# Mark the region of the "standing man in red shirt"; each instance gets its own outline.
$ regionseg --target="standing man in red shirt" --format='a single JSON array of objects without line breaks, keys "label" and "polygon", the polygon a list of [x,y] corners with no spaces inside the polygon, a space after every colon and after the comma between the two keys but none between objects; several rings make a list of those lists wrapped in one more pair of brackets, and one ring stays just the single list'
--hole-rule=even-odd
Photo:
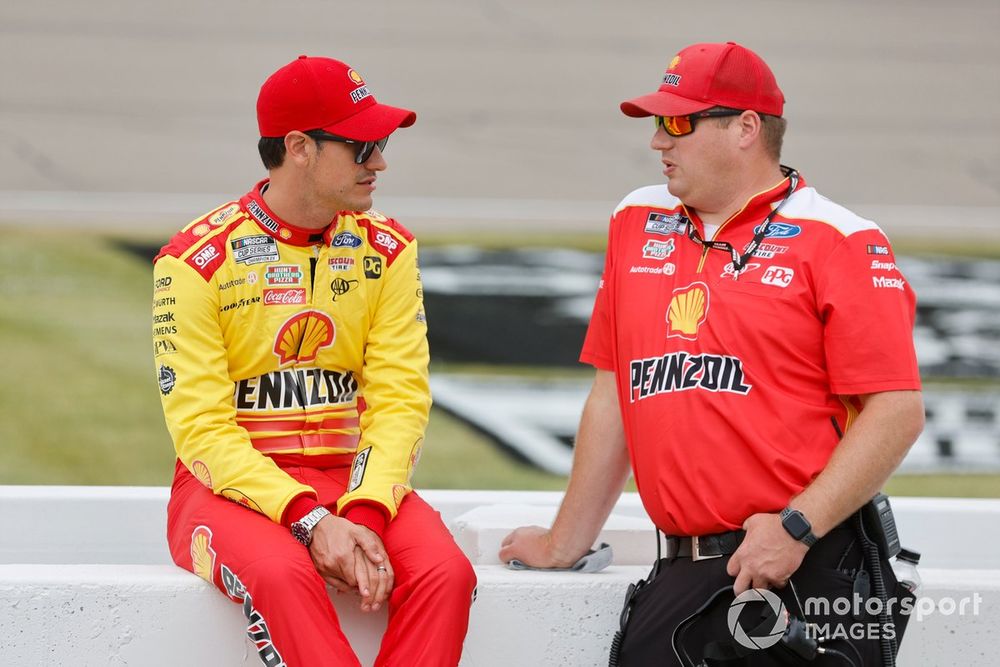
[{"label": "standing man in red shirt", "polygon": [[[657,565],[655,578],[633,598],[620,665],[672,665],[671,633],[718,589],[783,588],[791,578],[802,596],[849,596],[863,557],[850,517],[877,493],[923,428],[923,409],[912,337],[915,299],[879,226],[823,198],[794,170],[778,162],[784,130],[783,95],[766,63],[749,49],[730,43],[689,45],[672,59],[656,92],[621,103],[628,117],[653,117],[656,124],[650,147],[659,153],[668,183],[641,188],[627,195],[612,215],[605,268],[581,358],[598,369],[581,421],[567,494],[551,529],[521,527],[505,539],[499,556],[539,567],[565,567],[591,547],[631,471],[650,519],[667,535],[667,557]],[[856,642],[867,664],[878,664],[878,640]],[[888,565],[882,568],[891,592],[895,583]]]},{"label": "standing man in red shirt", "polygon": [[340,626],[326,587],[357,594],[363,612],[388,607],[389,619],[376,665],[453,667],[459,663],[475,582],[474,571],[435,511],[413,491],[410,480],[420,454],[431,401],[428,382],[428,346],[415,238],[402,225],[372,208],[378,174],[388,167],[383,153],[391,133],[416,121],[412,111],[378,103],[363,77],[345,63],[328,58],[302,56],[276,71],[262,86],[258,99],[259,153],[269,175],[246,194],[191,222],[164,247],[154,264],[153,340],[162,405],[178,457],[168,510],[167,534],[173,561],[209,581],[244,610],[248,634],[265,666],[354,667],[360,664]]}]

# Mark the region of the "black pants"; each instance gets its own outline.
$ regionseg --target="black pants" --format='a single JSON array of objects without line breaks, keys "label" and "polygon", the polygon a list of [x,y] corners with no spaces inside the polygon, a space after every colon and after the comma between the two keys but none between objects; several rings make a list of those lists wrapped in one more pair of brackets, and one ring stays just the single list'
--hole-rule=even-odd
[{"label": "black pants", "polygon": [[[656,577],[636,594],[624,638],[619,665],[623,667],[671,667],[680,665],[671,643],[676,627],[701,608],[712,595],[735,581],[726,571],[729,556],[696,562],[688,558],[662,559]],[[837,527],[812,547],[791,579],[802,602],[807,598],[853,599],[855,572],[863,567],[863,555],[853,527],[848,523]],[[878,618],[865,615],[861,620],[855,619],[851,611],[841,615],[830,605],[829,614],[816,613],[816,607],[805,610],[809,621],[831,629],[840,637],[827,645],[849,655],[857,663],[859,655],[864,666],[882,666],[878,636],[881,628],[869,633],[870,624],[878,624]],[[685,632],[686,645],[699,647],[715,640],[732,640],[724,607],[722,613],[714,614]],[[740,661],[727,664],[757,667],[782,664],[765,651],[754,651]],[[898,586],[888,562],[882,560],[882,575],[890,598],[904,592]],[[811,664],[824,667],[850,664],[832,656],[819,656]],[[896,642],[901,640],[906,619],[896,615]],[[852,638],[850,634],[861,634],[863,629],[870,637]],[[702,655],[689,653],[698,663]],[[844,644],[850,641],[856,652]]]}]

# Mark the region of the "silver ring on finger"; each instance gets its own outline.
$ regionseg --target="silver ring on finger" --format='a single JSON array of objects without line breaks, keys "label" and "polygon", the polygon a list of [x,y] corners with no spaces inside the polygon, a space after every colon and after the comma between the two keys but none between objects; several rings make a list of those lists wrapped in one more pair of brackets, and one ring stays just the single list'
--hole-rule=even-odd
[{"label": "silver ring on finger", "polygon": [[387,568],[384,566],[379,566],[376,568],[378,572],[385,573],[387,573]]}]

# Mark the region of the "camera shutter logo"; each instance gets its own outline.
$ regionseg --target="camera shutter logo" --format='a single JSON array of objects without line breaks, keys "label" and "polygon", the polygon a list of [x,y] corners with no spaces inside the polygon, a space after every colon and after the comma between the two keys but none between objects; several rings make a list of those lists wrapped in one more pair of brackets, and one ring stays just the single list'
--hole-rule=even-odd
[{"label": "camera shutter logo", "polygon": [[[735,598],[730,606],[727,617],[729,629],[734,639],[741,645],[750,649],[766,649],[778,643],[786,630],[788,623],[788,619],[782,601],[775,593],[765,589],[748,589]],[[769,629],[759,628],[757,632],[765,632],[761,635],[750,636],[739,622],[740,616],[744,608],[748,603],[766,603],[775,619],[774,625]]]}]

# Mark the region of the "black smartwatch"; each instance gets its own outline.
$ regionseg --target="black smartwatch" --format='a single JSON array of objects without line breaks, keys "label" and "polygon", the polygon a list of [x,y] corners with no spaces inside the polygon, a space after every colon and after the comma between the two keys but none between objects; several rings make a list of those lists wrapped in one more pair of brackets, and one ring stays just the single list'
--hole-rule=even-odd
[{"label": "black smartwatch", "polygon": [[811,524],[800,511],[787,507],[780,512],[782,525],[789,534],[796,540],[810,547],[816,543],[819,539],[813,534]]}]

